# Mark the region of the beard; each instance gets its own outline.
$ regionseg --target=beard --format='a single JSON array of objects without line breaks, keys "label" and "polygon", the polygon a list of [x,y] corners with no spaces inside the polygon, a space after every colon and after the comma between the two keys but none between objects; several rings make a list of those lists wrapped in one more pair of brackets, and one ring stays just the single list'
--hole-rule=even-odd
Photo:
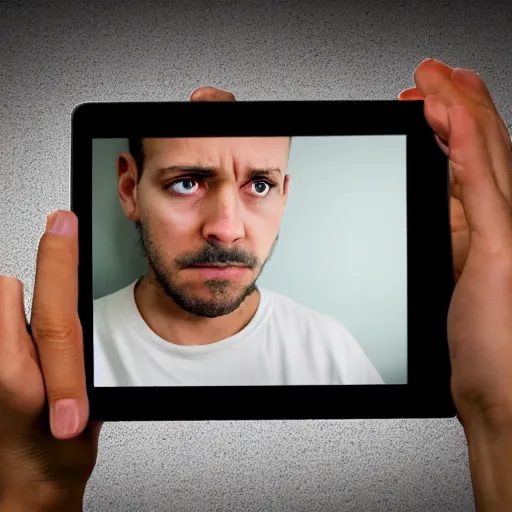
[{"label": "beard", "polygon": [[268,261],[272,255],[278,239],[278,234],[273,243],[268,256],[262,263],[252,254],[240,248],[234,248],[226,249],[207,242],[198,252],[185,253],[174,260],[175,266],[184,268],[192,265],[225,264],[229,263],[242,265],[252,270],[256,270],[256,275],[252,281],[236,294],[230,293],[231,281],[226,279],[211,279],[203,282],[210,292],[210,298],[204,298],[196,295],[185,285],[180,285],[147,228],[140,222],[136,222],[138,237],[137,243],[148,262],[157,282],[168,297],[172,299],[179,308],[195,316],[211,318],[227,315],[238,309],[245,299],[257,289],[256,282]]}]

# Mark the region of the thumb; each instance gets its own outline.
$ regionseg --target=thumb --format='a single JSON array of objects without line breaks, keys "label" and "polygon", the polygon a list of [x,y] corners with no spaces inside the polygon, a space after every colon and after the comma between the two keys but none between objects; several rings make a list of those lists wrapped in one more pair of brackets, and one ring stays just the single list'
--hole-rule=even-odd
[{"label": "thumb", "polygon": [[476,244],[487,252],[500,253],[512,244],[512,212],[508,203],[498,186],[494,173],[491,156],[487,147],[484,136],[475,117],[462,104],[448,108],[449,133],[448,137],[449,155],[452,171],[461,188],[462,199],[467,222],[471,233],[471,245]]}]

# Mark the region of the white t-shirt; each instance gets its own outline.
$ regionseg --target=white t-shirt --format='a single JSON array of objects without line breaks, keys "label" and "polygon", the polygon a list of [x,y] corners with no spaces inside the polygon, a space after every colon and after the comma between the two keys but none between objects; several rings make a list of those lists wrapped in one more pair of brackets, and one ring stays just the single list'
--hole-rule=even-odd
[{"label": "white t-shirt", "polygon": [[207,345],[185,346],[174,344],[159,337],[146,323],[140,314],[134,298],[135,282],[125,288],[94,301],[94,386],[188,386],[261,385],[372,384],[383,384],[382,379],[357,342],[338,321],[305,307],[282,295],[260,288],[260,302],[256,314],[245,328],[233,336]]}]

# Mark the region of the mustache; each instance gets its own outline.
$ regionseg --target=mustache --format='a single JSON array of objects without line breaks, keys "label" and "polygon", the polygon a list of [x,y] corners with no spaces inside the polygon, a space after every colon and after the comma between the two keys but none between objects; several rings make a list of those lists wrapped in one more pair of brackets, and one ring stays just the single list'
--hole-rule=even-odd
[{"label": "mustache", "polygon": [[202,247],[200,251],[193,253],[186,253],[175,259],[175,262],[184,267],[198,265],[233,264],[242,265],[252,269],[258,266],[258,259],[248,252],[240,248],[233,248],[229,249],[223,248],[211,244],[207,244]]}]

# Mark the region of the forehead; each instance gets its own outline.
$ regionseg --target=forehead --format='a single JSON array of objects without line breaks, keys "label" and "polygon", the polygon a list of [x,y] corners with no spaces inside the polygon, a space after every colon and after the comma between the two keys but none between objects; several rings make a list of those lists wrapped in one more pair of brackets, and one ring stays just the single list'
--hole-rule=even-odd
[{"label": "forehead", "polygon": [[199,137],[195,138],[145,138],[143,143],[147,162],[158,166],[163,165],[201,165],[220,166],[233,163],[243,166],[254,167],[265,167],[270,166],[284,169],[287,165],[290,141],[290,137]]}]

